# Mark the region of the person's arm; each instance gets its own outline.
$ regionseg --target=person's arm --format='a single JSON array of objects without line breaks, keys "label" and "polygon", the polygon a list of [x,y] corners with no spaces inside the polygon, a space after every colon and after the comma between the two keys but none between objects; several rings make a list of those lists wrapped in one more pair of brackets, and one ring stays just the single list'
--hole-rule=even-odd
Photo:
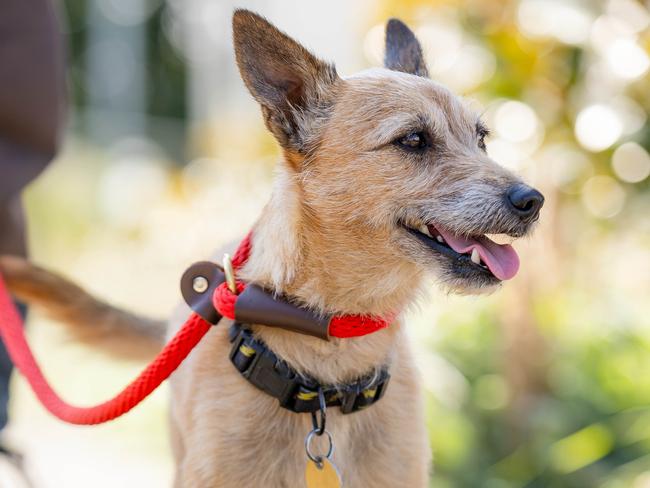
[{"label": "person's arm", "polygon": [[64,117],[65,95],[62,38],[51,0],[3,0],[0,9],[0,252],[24,253],[24,229],[17,200],[21,191],[54,157],[58,148],[62,132]]}]

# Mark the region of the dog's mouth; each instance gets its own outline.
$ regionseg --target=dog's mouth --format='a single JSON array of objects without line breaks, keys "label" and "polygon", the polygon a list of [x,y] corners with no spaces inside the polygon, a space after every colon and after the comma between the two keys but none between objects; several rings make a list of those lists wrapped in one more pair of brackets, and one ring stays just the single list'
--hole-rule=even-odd
[{"label": "dog's mouth", "polygon": [[469,237],[457,235],[439,225],[430,224],[421,225],[416,228],[402,224],[406,229],[432,250],[481,273],[485,273],[489,277],[502,281],[514,278],[519,268],[519,259],[518,255],[512,246],[504,241],[510,241],[515,239],[505,234],[486,234]]}]

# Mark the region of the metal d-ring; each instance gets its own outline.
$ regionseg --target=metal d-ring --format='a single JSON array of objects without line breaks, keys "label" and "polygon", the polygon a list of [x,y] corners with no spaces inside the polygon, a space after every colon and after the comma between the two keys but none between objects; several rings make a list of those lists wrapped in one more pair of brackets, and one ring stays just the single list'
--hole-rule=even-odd
[{"label": "metal d-ring", "polygon": [[315,411],[312,412],[312,419],[313,431],[316,435],[321,436],[325,432],[326,424],[326,405],[325,396],[322,388],[319,386],[318,391],[319,408],[318,412],[320,412],[320,422]]},{"label": "metal d-ring", "polygon": [[305,439],[305,447],[308,458],[320,467],[322,462],[323,458],[330,459],[333,453],[334,449],[333,441],[332,436],[328,430],[323,431],[326,436],[328,440],[329,446],[326,455],[314,455],[311,451],[311,443],[315,435],[322,435],[317,433],[316,428],[309,433]]},{"label": "metal d-ring", "polygon": [[231,256],[227,253],[223,257],[223,267],[227,286],[231,293],[237,294],[237,289],[234,269],[232,263]]}]

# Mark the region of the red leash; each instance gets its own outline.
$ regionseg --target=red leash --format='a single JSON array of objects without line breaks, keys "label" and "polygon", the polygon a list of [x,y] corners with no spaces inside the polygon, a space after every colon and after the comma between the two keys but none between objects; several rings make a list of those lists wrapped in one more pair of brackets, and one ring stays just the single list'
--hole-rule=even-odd
[{"label": "red leash", "polygon": [[68,404],[54,391],[45,378],[26,341],[20,316],[8,294],[4,281],[0,278],[0,314],[2,318],[1,336],[13,363],[28,381],[36,396],[47,410],[59,419],[72,424],[91,425],[107,422],[121,416],[137,405],[160,385],[174,371],[210,328],[210,324],[194,313],[176,335],[150,364],[134,380],[112,399],[93,407],[79,407]]},{"label": "red leash", "polygon": [[[48,411],[58,418],[71,424],[90,425],[104,423],[119,417],[136,406],[158,387],[162,382],[170,376],[209,330],[211,325],[199,316],[193,313],[173,338],[158,355],[137,377],[112,399],[92,407],[79,407],[68,404],[54,391],[45,378],[26,341],[21,318],[0,274],[0,335],[14,364],[25,377],[39,400]],[[391,320],[358,315],[343,315],[334,317],[330,325],[330,335],[337,337],[352,337],[364,335],[388,326]],[[234,318],[234,306],[238,295],[231,294],[224,282],[215,292],[213,299],[215,307],[225,317]],[[240,245],[232,259],[234,269],[240,268],[249,258],[251,247],[251,234],[249,233]],[[238,280],[237,284],[239,293],[245,288],[246,284]]]}]

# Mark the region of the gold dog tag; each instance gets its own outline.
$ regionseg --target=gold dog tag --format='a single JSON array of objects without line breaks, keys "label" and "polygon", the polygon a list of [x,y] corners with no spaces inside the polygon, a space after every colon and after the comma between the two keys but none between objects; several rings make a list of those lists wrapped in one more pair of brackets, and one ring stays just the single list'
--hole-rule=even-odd
[{"label": "gold dog tag", "polygon": [[319,467],[316,463],[309,461],[308,462],[306,467],[305,476],[307,488],[341,488],[342,486],[338,473],[335,467],[328,458],[323,458],[321,462],[322,467]]}]

